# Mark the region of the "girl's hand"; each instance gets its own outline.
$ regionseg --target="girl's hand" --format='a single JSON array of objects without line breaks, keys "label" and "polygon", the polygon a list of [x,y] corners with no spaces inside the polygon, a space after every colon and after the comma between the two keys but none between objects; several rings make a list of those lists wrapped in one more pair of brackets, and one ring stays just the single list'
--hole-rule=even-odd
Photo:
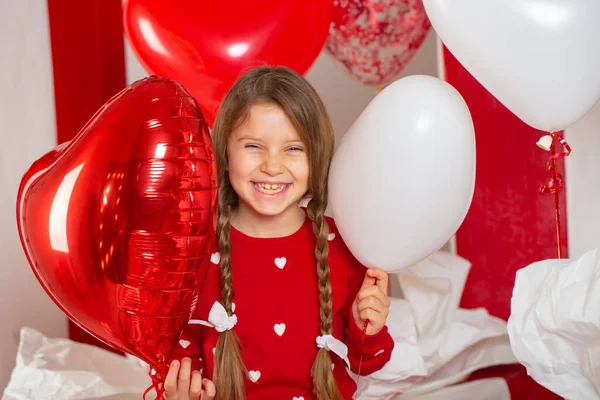
[{"label": "girl's hand", "polygon": [[352,307],[352,312],[355,320],[361,331],[364,326],[364,322],[368,320],[366,335],[374,335],[381,331],[385,325],[389,311],[390,301],[387,295],[388,284],[389,278],[387,273],[380,269],[376,268],[371,268],[367,270],[362,286],[357,295]]},{"label": "girl's hand", "polygon": [[166,400],[213,400],[216,394],[215,386],[213,382],[207,379],[202,379],[201,371],[195,371],[191,372],[191,359],[186,357],[180,361],[175,360],[171,363],[164,385]]}]

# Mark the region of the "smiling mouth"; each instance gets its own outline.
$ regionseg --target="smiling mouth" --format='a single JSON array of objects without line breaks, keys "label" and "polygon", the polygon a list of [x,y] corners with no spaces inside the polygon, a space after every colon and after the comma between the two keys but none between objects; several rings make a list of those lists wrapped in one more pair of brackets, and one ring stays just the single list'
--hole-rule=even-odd
[{"label": "smiling mouth", "polygon": [[291,185],[289,184],[274,184],[262,183],[252,182],[253,185],[256,189],[265,194],[276,194],[281,192],[286,189]]}]

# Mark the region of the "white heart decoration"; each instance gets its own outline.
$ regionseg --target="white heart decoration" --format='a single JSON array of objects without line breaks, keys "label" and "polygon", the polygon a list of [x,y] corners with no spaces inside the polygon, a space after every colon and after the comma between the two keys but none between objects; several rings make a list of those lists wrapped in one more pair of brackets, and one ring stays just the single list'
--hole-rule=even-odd
[{"label": "white heart decoration", "polygon": [[257,382],[259,379],[261,375],[260,371],[249,371],[250,378],[253,382]]},{"label": "white heart decoration", "polygon": [[302,396],[298,397],[293,397],[293,400],[304,400],[304,397]]},{"label": "white heart decoration", "polygon": [[285,266],[287,261],[285,257],[280,257],[282,258],[276,258],[275,260],[275,264],[279,269],[283,269]]},{"label": "white heart decoration", "polygon": [[524,122],[535,128],[550,132],[561,130],[579,120],[600,98],[600,52],[591,50],[597,48],[600,41],[600,0],[554,0],[550,1],[526,0],[423,0],[425,9],[434,28],[444,43],[461,64],[493,95]]},{"label": "white heart decoration", "polygon": [[220,253],[218,252],[216,252],[211,255],[211,262],[218,265],[220,262]]},{"label": "white heart decoration", "polygon": [[275,324],[274,326],[274,330],[275,332],[278,336],[282,336],[285,331],[286,327],[287,326],[283,323],[279,324]]},{"label": "white heart decoration", "polygon": [[331,240],[335,239],[336,235],[335,233],[330,233],[328,236],[328,241],[333,241]]},{"label": "white heart decoration", "polygon": [[190,341],[185,340],[181,339],[179,342],[180,346],[185,349],[191,344]]}]

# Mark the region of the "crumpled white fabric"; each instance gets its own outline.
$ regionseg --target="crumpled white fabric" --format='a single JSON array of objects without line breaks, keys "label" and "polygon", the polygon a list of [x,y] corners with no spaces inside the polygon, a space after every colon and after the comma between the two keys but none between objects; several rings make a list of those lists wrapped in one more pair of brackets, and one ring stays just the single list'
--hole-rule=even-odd
[{"label": "crumpled white fabric", "polygon": [[[509,343],[505,321],[489,315],[485,309],[465,310],[458,307],[471,264],[463,258],[444,251],[439,251],[419,263],[396,274],[403,293],[404,300],[392,299],[387,325],[395,341],[395,347],[391,359],[382,370],[365,377],[360,377],[355,399],[383,400],[398,399],[419,399],[423,396],[428,396],[465,379],[474,371],[495,365],[513,364],[517,362]],[[502,389],[496,385],[498,399],[510,398],[505,384]],[[478,391],[474,390],[463,398],[480,399]],[[475,386],[465,386],[463,394]]]},{"label": "crumpled white fabric", "polygon": [[349,371],[350,374],[357,383],[357,390],[354,399],[388,399],[407,390],[416,382],[427,376],[427,370],[418,343],[414,320],[412,316],[410,303],[403,299],[391,298],[390,313],[387,321],[388,331],[394,340],[395,344],[391,356],[391,360],[381,370],[366,377],[357,378],[356,374]]},{"label": "crumpled white fabric", "polygon": [[[454,348],[454,354],[447,357],[439,362],[428,377],[412,386],[400,396],[394,398],[394,400],[419,399],[424,396],[441,390],[464,380],[472,373],[478,370],[496,365],[507,365],[517,363],[516,359],[511,349],[504,321],[500,321],[504,327],[504,334],[493,333],[493,324],[489,332],[482,331],[477,335],[468,336],[462,341],[458,341],[447,347]],[[494,317],[490,317],[484,309],[476,310],[460,310],[457,314],[457,321],[453,323],[448,336],[450,344],[454,338],[462,336],[461,331],[477,330],[477,320],[485,325]],[[472,396],[466,396],[465,399],[480,399],[477,392],[473,392]],[[510,397],[508,389],[501,394]]]},{"label": "crumpled white fabric", "polygon": [[508,322],[508,330],[512,347],[519,361],[527,367],[528,374],[540,384],[559,395],[570,400],[588,399],[600,399],[600,249],[595,249],[586,253],[577,260],[553,259],[536,262],[518,271],[511,304],[511,315]]},{"label": "crumpled white fabric", "polygon": [[[141,400],[141,394],[150,384],[147,367],[142,368],[140,362],[133,358],[126,358],[97,347],[74,342],[67,339],[48,339],[36,330],[26,327],[21,329],[16,364],[1,400],[77,400],[82,399],[113,400]],[[153,398],[152,392],[147,398],[149,400]]]},{"label": "crumpled white fabric", "polygon": [[488,378],[445,387],[439,390],[429,392],[426,394],[407,394],[401,397],[402,400],[414,400],[412,399],[424,400],[510,400],[510,395],[506,381],[501,378]]}]

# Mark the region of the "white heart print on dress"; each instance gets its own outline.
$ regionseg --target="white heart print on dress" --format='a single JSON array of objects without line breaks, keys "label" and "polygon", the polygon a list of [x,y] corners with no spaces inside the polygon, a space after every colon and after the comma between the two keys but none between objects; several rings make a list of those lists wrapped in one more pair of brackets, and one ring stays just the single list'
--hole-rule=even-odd
[{"label": "white heart print on dress", "polygon": [[285,331],[286,327],[287,326],[283,323],[279,323],[281,324],[276,324],[274,325],[274,329],[275,333],[279,336],[282,336]]},{"label": "white heart print on dress", "polygon": [[259,379],[261,375],[260,371],[249,371],[250,378],[253,382],[257,382]]},{"label": "white heart print on dress", "polygon": [[283,269],[285,266],[287,261],[285,257],[280,257],[282,258],[275,258],[275,264],[279,269]]},{"label": "white heart print on dress", "polygon": [[211,262],[218,265],[220,262],[220,257],[221,257],[219,252],[216,252],[211,255]]},{"label": "white heart print on dress", "polygon": [[328,236],[328,241],[331,241],[335,239],[336,235],[335,233],[330,233]]},{"label": "white heart print on dress", "polygon": [[304,397],[302,396],[298,397],[294,397],[293,400],[304,400]]},{"label": "white heart print on dress", "polygon": [[181,339],[179,342],[180,346],[185,349],[191,344],[190,341],[185,340]]}]

